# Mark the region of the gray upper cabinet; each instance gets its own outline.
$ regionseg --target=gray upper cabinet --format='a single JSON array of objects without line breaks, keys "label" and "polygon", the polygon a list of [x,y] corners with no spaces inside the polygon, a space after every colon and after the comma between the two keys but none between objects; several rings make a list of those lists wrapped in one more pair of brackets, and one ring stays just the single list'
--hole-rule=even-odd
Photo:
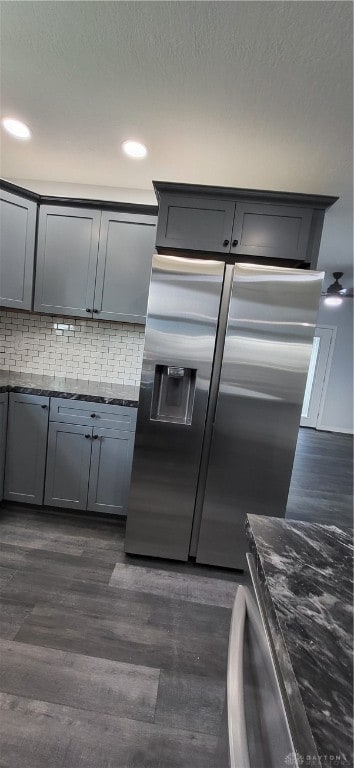
[{"label": "gray upper cabinet", "polygon": [[305,260],[312,218],[312,210],[305,208],[261,203],[229,201],[178,196],[162,195],[160,207],[157,234],[157,247],[211,252],[268,258]]},{"label": "gray upper cabinet", "polygon": [[235,209],[235,203],[222,199],[212,199],[200,197],[189,197],[180,195],[174,196],[165,193],[161,198],[159,212],[157,229],[156,246],[161,249],[165,248],[191,250],[197,250],[205,252],[229,252]]},{"label": "gray upper cabinet", "polygon": [[0,502],[3,497],[4,475],[6,448],[7,419],[8,405],[8,393],[0,393]]},{"label": "gray upper cabinet", "polygon": [[102,212],[96,283],[94,303],[94,311],[99,319],[145,323],[152,257],[155,248],[156,228],[156,217],[135,214],[106,212]]},{"label": "gray upper cabinet", "polygon": [[243,257],[247,259],[282,261],[283,266],[292,261],[309,264],[312,269],[316,269],[325,211],[339,198],[320,195],[187,184],[159,181],[152,181],[159,204],[156,245],[156,250],[163,253],[165,249],[189,251],[210,252],[224,256],[226,261],[241,261]]},{"label": "gray upper cabinet", "polygon": [[36,284],[34,310],[45,313],[139,323],[145,323],[152,257],[155,245],[156,217],[152,216],[53,206],[42,206],[40,210],[38,236]]},{"label": "gray upper cabinet", "polygon": [[32,305],[36,221],[37,211],[37,204],[32,201],[5,191],[1,189],[0,196],[0,305],[4,307],[16,308],[24,310],[30,310]]},{"label": "gray upper cabinet", "polygon": [[43,396],[9,393],[9,403],[4,498],[9,500],[39,504],[43,504],[43,498],[46,456],[49,406],[49,398]]},{"label": "gray upper cabinet", "polygon": [[134,432],[122,431],[114,429],[93,428],[91,464],[87,507],[89,511],[103,512],[113,514],[125,514],[129,490],[134,443]]},{"label": "gray upper cabinet", "polygon": [[312,210],[300,207],[296,208],[284,205],[259,204],[246,202],[236,204],[234,224],[231,239],[231,252],[238,255],[253,256],[265,258],[289,259],[302,261],[306,259],[306,254],[312,218]]},{"label": "gray upper cabinet", "polygon": [[101,212],[96,210],[50,206],[41,206],[39,217],[36,282],[34,309],[39,312],[82,317],[92,316],[97,262],[100,221]]}]

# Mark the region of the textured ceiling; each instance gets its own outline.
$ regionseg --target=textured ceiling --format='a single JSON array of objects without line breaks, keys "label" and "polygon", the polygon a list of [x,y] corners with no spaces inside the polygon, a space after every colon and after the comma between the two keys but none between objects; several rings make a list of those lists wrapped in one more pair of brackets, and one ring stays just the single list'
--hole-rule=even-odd
[{"label": "textured ceiling", "polygon": [[[346,213],[350,207],[352,123],[351,115],[352,33],[352,3],[341,2],[2,2],[1,7],[1,115],[17,116],[29,124],[34,134],[30,142],[19,142],[1,134],[1,174],[8,178],[45,180],[151,190],[151,179],[274,189],[340,195]],[[145,141],[150,152],[146,160],[133,161],[121,156],[120,141],[132,137]]]}]

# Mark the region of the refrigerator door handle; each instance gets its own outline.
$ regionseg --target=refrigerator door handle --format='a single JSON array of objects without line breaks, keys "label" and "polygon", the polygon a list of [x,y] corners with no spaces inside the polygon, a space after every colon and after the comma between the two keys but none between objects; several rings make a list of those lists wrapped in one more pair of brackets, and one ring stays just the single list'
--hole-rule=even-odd
[{"label": "refrigerator door handle", "polygon": [[237,590],[232,613],[229,642],[227,681],[227,698],[228,726],[230,761],[230,768],[250,768],[249,751],[248,747],[244,700],[243,665],[243,655],[246,617],[247,611],[246,590],[240,585]]}]

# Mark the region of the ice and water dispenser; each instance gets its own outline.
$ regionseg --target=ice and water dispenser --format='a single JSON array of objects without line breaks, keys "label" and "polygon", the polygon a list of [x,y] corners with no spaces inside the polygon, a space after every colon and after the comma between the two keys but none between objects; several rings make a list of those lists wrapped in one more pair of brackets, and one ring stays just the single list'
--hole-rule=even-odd
[{"label": "ice and water dispenser", "polygon": [[151,411],[151,419],[157,421],[185,424],[190,425],[192,421],[192,417],[196,380],[196,369],[165,365],[156,365],[155,372]]}]

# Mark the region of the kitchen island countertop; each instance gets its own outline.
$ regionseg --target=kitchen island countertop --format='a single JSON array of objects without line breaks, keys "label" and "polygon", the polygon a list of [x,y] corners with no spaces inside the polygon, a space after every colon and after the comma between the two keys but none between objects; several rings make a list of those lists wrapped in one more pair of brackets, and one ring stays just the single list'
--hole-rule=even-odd
[{"label": "kitchen island countertop", "polygon": [[17,393],[41,395],[49,397],[56,397],[101,403],[129,407],[138,407],[139,387],[123,384],[113,384],[95,381],[89,381],[34,374],[0,370],[0,392],[12,391]]},{"label": "kitchen island countertop", "polygon": [[258,585],[285,694],[287,709],[299,765],[344,768],[352,768],[353,762],[352,746],[353,678],[352,660],[353,590],[352,532],[332,526],[258,516],[248,515],[247,530],[250,547],[255,563]]}]

